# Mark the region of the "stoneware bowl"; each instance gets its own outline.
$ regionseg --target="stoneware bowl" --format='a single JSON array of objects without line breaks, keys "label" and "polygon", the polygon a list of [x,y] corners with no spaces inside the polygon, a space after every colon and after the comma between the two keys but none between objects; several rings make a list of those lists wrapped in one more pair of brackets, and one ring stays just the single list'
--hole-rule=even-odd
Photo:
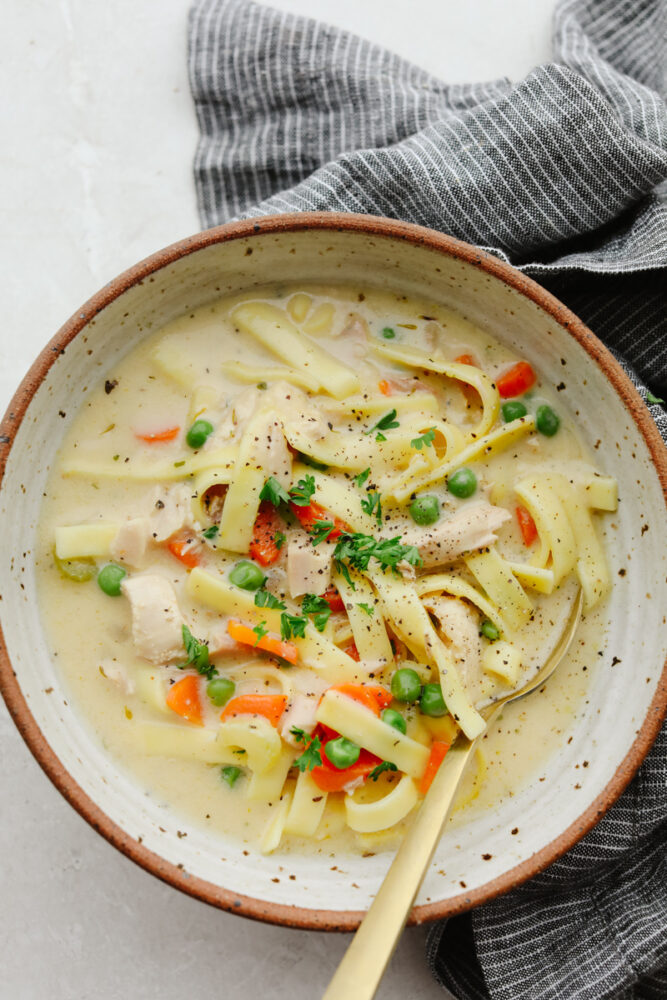
[{"label": "stoneware bowl", "polygon": [[38,762],[65,797],[96,830],[145,869],[198,898],[240,914],[292,926],[349,930],[357,926],[390,861],[389,853],[331,861],[328,857],[262,856],[193,827],[186,839],[176,836],[184,821],[146,797],[141,787],[110,758],[74,708],[48,652],[37,603],[32,551],[44,482],[62,437],[88,390],[149,331],[217,297],[272,281],[363,282],[446,303],[520,352],[561,389],[560,400],[578,418],[581,431],[598,452],[604,470],[619,479],[621,502],[617,516],[607,517],[607,548],[615,584],[605,615],[608,631],[603,657],[593,657],[590,693],[571,727],[570,736],[528,786],[502,806],[445,832],[411,918],[414,923],[447,916],[491,899],[536,874],[572,846],[620,795],[656,737],[667,700],[666,649],[667,460],[664,446],[639,395],[605,348],[572,313],[530,279],[480,250],[432,231],[375,217],[327,214],[298,214],[241,222],[206,231],[153,255],[108,284],[70,319],[41,353],[18,390],[5,417],[0,440],[0,503],[5,529],[0,535],[0,563],[2,567],[0,681],[11,714]]}]

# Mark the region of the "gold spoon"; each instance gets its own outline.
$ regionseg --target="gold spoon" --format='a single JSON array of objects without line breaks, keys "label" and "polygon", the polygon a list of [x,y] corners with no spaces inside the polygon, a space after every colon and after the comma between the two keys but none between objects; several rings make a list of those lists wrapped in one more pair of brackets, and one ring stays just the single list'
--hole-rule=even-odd
[{"label": "gold spoon", "polygon": [[[377,894],[338,967],[322,1000],[372,1000],[402,932],[448,817],[459,782],[476,746],[477,739],[470,741],[461,734],[447,754],[432,783]],[[481,712],[488,726],[506,704],[528,694],[543,684],[556,668],[568,649],[579,623],[583,600],[579,590],[559,640],[544,665],[524,687],[487,707]]]}]

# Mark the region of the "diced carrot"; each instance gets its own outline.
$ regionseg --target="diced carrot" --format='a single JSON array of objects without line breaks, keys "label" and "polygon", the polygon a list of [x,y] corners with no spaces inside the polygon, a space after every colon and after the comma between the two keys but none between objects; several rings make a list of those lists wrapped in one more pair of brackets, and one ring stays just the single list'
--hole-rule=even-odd
[{"label": "diced carrot", "polygon": [[264,567],[270,565],[279,558],[280,550],[276,542],[276,536],[284,525],[275,507],[268,501],[262,501],[253,528],[253,535],[249,550],[250,557]]},{"label": "diced carrot", "polygon": [[286,707],[287,699],[285,695],[257,694],[249,694],[241,695],[231,699],[225,706],[220,716],[222,721],[241,715],[259,715],[265,717],[276,728]]},{"label": "diced carrot", "polygon": [[293,664],[297,662],[298,656],[298,650],[294,643],[285,641],[278,637],[267,634],[258,639],[256,634],[251,627],[238,621],[230,620],[227,625],[228,633],[235,641],[273,654]]},{"label": "diced carrot", "polygon": [[520,361],[504,372],[496,381],[496,385],[498,389],[500,396],[504,398],[511,398],[521,395],[530,389],[536,381],[535,373],[530,364],[525,361]]},{"label": "diced carrot", "polygon": [[515,510],[516,515],[525,546],[530,546],[534,543],[538,536],[537,528],[534,520],[528,510],[525,507],[518,505]]},{"label": "diced carrot", "polygon": [[385,689],[377,685],[368,685],[349,683],[335,685],[328,689],[338,691],[351,698],[368,708],[377,716],[380,716],[380,711],[388,706],[392,699],[391,693]]},{"label": "diced carrot", "polygon": [[419,787],[419,791],[423,796],[427,793],[440,766],[450,747],[449,743],[438,741],[434,741],[431,747],[430,754],[425,770],[420,780]]},{"label": "diced carrot", "polygon": [[454,359],[456,363],[479,367],[478,363],[475,359],[471,354],[466,353],[459,356]]},{"label": "diced carrot", "polygon": [[304,529],[309,532],[321,521],[332,522],[334,526],[327,539],[331,541],[336,540],[340,535],[349,531],[348,525],[340,519],[335,517],[328,511],[318,503],[312,502],[307,506],[299,506],[290,502],[290,508]]},{"label": "diced carrot", "polygon": [[199,692],[199,678],[195,675],[187,675],[170,687],[167,693],[166,703],[169,708],[193,724],[203,726],[202,707]]},{"label": "diced carrot", "polygon": [[191,535],[180,535],[169,540],[167,544],[167,548],[172,555],[187,567],[193,568],[201,564],[202,560],[202,552],[201,547],[198,543],[194,543]]},{"label": "diced carrot", "polygon": [[382,380],[378,383],[378,387],[381,393],[386,396],[390,396],[392,393],[390,382],[387,380]]},{"label": "diced carrot", "polygon": [[315,783],[323,792],[339,792],[348,784],[360,778],[365,778],[375,766],[380,763],[380,758],[363,749],[361,749],[359,758],[355,764],[345,769],[338,769],[334,767],[323,752],[321,754],[322,764],[313,768],[310,773]]},{"label": "diced carrot", "polygon": [[174,426],[160,431],[143,433],[135,431],[135,437],[149,444],[158,443],[163,443],[173,441],[177,436],[180,430],[180,426]]},{"label": "diced carrot", "polygon": [[340,594],[336,588],[332,586],[325,591],[322,597],[327,603],[332,612],[340,612],[345,610],[345,604]]},{"label": "diced carrot", "polygon": [[352,659],[357,662],[360,662],[360,656],[358,650],[354,641],[352,641],[342,648],[342,651]]},{"label": "diced carrot", "polygon": [[390,396],[399,393],[411,393],[415,391],[428,391],[425,385],[424,385],[414,377],[410,378],[383,379],[378,383],[378,387],[381,393],[386,396]]}]

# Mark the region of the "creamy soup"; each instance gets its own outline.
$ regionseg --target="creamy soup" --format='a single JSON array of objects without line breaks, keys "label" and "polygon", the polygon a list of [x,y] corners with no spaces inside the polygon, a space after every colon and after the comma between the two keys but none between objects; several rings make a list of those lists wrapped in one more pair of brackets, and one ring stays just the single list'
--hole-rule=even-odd
[{"label": "creamy soup", "polygon": [[[263,850],[371,850],[393,845],[459,733],[485,737],[460,794],[456,822],[514,792],[563,740],[586,693],[586,669],[602,647],[597,611],[610,583],[595,520],[616,506],[616,484],[597,468],[556,394],[526,361],[442,306],[366,289],[279,287],[216,302],[170,324],[129,353],[87,397],[60,450],[44,498],[38,559],[42,608],[53,651],[73,697],[110,753],[153,794],[188,820],[243,839]],[[586,613],[576,645],[545,690],[507,708],[491,732],[485,732],[484,709],[534,675],[559,639],[580,587]]]}]

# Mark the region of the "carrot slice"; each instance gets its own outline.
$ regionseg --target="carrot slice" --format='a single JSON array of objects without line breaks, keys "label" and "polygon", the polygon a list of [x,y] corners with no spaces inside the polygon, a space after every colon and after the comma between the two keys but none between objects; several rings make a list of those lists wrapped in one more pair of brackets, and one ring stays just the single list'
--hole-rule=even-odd
[{"label": "carrot slice", "polygon": [[360,656],[356,644],[352,641],[342,648],[342,651],[352,659],[357,662],[360,662]]},{"label": "carrot slice", "polygon": [[420,780],[419,787],[419,791],[423,796],[427,793],[436,774],[440,766],[450,747],[449,743],[438,741],[434,741],[431,747],[430,754],[425,770]]},{"label": "carrot slice", "polygon": [[463,364],[478,367],[480,367],[474,357],[470,354],[465,353],[455,358],[455,363]]},{"label": "carrot slice", "polygon": [[238,642],[273,654],[293,664],[297,662],[298,656],[298,651],[295,644],[267,634],[258,639],[256,634],[251,627],[238,621],[230,620],[227,625],[228,632],[232,639]]},{"label": "carrot slice", "polygon": [[241,715],[259,715],[265,717],[276,728],[286,706],[287,698],[283,695],[257,694],[249,694],[241,695],[231,699],[225,706],[220,716],[222,721]]},{"label": "carrot slice", "polygon": [[345,604],[340,594],[336,588],[332,586],[325,591],[321,596],[327,603],[332,612],[340,612],[345,610]]},{"label": "carrot slice", "polygon": [[202,707],[199,692],[199,681],[196,675],[187,675],[169,688],[166,698],[166,703],[169,708],[193,724],[203,726]]},{"label": "carrot slice", "polygon": [[249,551],[250,557],[264,567],[275,563],[280,555],[280,549],[276,542],[276,537],[284,525],[274,506],[269,501],[262,501],[254,524],[252,540],[250,544]]},{"label": "carrot slice", "polygon": [[378,383],[378,387],[381,393],[386,396],[390,396],[392,393],[392,388],[389,380],[382,380]]},{"label": "carrot slice", "polygon": [[496,385],[498,389],[500,396],[504,398],[509,398],[521,395],[531,388],[537,379],[534,371],[529,363],[525,361],[520,361],[503,373],[496,381]]},{"label": "carrot slice", "polygon": [[346,523],[333,515],[318,503],[312,502],[307,506],[299,506],[290,502],[290,508],[304,529],[309,532],[320,522],[324,521],[333,523],[334,527],[328,536],[327,540],[333,541],[340,537],[341,534],[349,532],[350,529]]},{"label": "carrot slice", "polygon": [[171,554],[182,563],[189,568],[193,568],[197,566],[202,562],[201,555],[201,547],[196,544],[192,545],[192,537],[188,535],[183,536],[178,536],[168,541],[167,547]]},{"label": "carrot slice", "polygon": [[160,431],[143,433],[135,431],[135,437],[149,444],[158,443],[164,443],[174,440],[177,436],[180,430],[180,426],[174,426]]},{"label": "carrot slice", "polygon": [[538,536],[537,528],[533,518],[527,509],[522,506],[517,506],[515,510],[516,515],[525,546],[530,546],[534,543]]},{"label": "carrot slice", "polygon": [[390,692],[378,685],[368,685],[349,683],[335,685],[328,689],[338,691],[358,702],[371,710],[376,716],[380,716],[380,711],[388,706],[392,700],[392,696]]},{"label": "carrot slice", "polygon": [[360,778],[366,778],[376,765],[380,763],[380,758],[363,749],[361,749],[359,758],[355,764],[342,770],[334,767],[328,760],[325,753],[321,752],[322,764],[313,768],[310,773],[315,783],[320,790],[327,792],[339,792],[348,784]]}]

